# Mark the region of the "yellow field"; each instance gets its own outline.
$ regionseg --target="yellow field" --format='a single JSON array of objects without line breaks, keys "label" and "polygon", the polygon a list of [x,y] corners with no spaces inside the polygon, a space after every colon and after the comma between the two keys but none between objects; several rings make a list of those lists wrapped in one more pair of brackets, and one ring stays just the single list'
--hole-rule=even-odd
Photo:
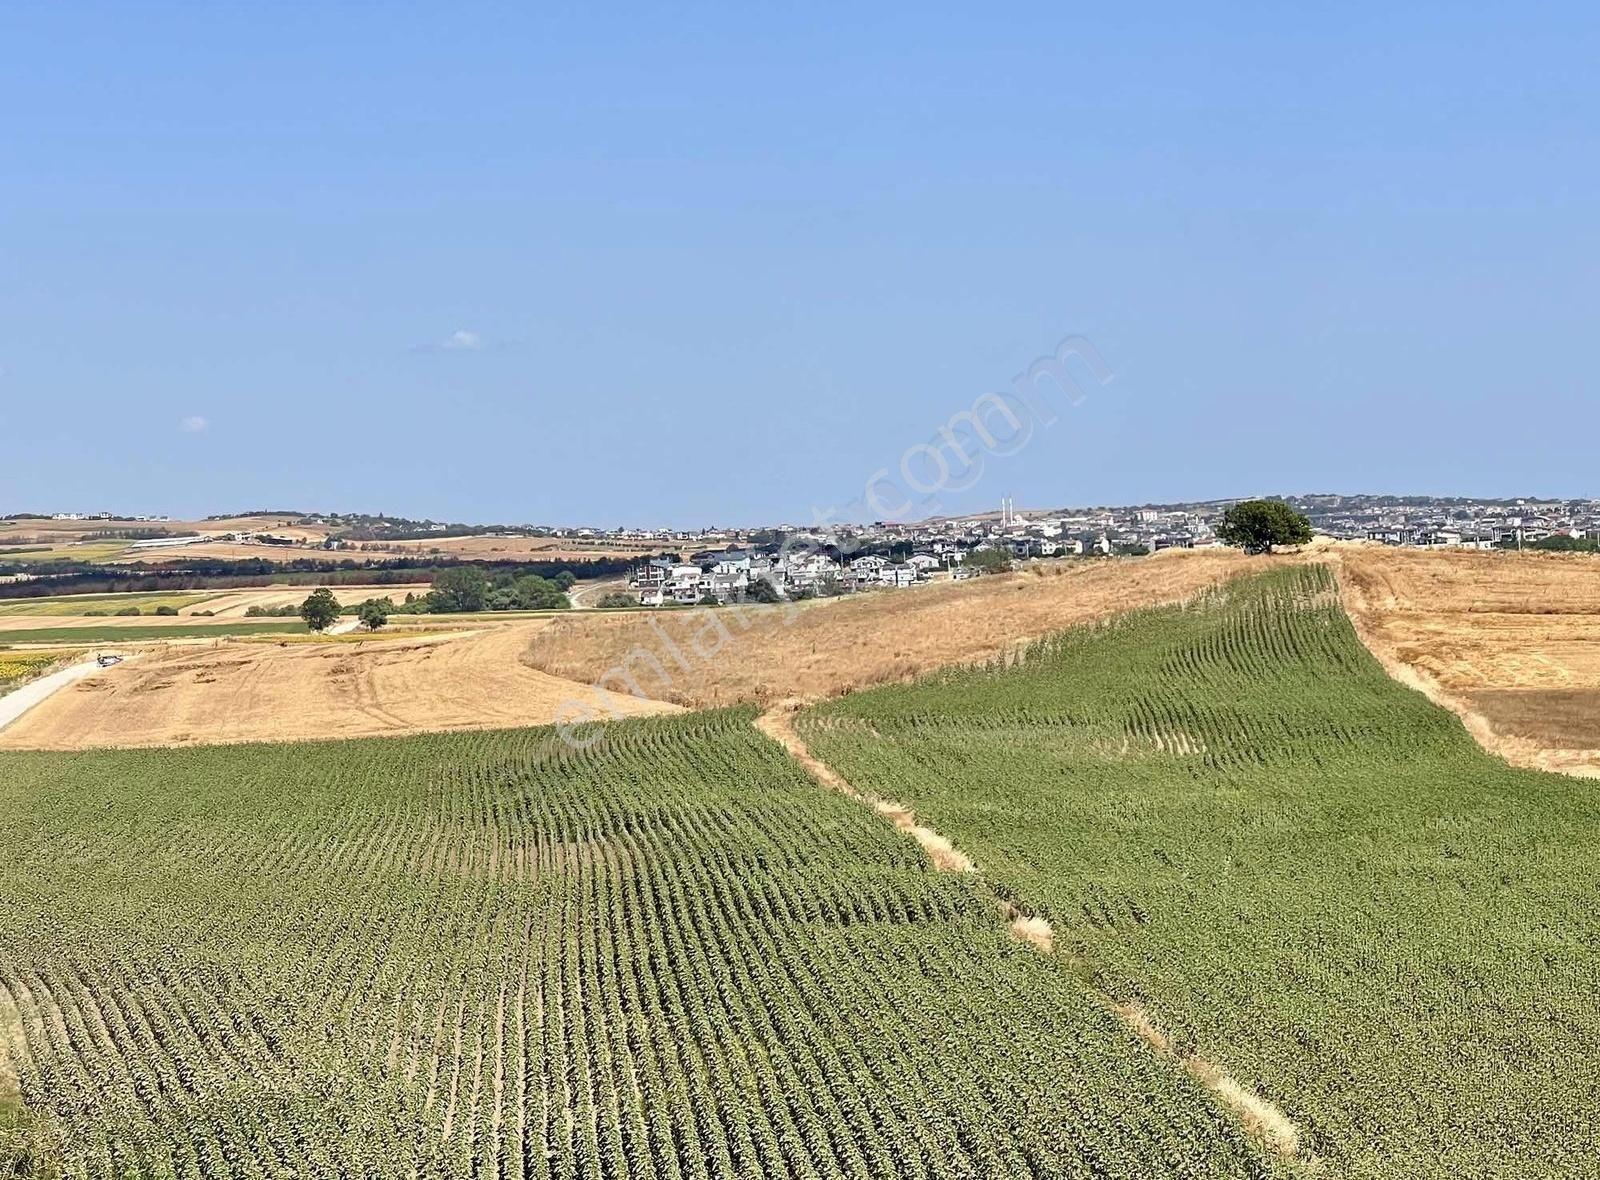
[{"label": "yellow field", "polygon": [[152,614],[158,607],[170,607],[181,610],[196,607],[218,596],[213,591],[185,594],[134,594],[68,595],[30,599],[0,599],[0,618],[23,617],[34,619],[45,617],[85,617],[96,613],[111,616],[126,608],[137,607],[144,615]]},{"label": "yellow field", "polygon": [[[236,618],[244,616],[250,607],[272,608],[299,605],[317,588],[312,585],[285,586],[280,585],[215,592],[202,608],[221,618]],[[398,604],[410,593],[420,597],[431,589],[430,583],[410,583],[398,585],[335,586],[331,588],[337,600],[342,604],[359,603],[368,599],[387,597]]]},{"label": "yellow field", "polygon": [[0,651],[0,694],[21,683],[43,673],[56,664],[70,662],[78,653],[74,651],[26,652],[12,652]]}]

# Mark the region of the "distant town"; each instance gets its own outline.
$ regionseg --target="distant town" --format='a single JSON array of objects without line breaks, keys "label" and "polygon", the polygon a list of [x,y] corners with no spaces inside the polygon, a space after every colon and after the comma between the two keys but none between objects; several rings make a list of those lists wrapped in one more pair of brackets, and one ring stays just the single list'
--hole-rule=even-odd
[{"label": "distant town", "polygon": [[[311,514],[278,510],[259,510],[206,518],[212,521],[268,516],[300,518],[295,523],[335,526],[334,540],[346,543],[438,537],[513,535],[679,546],[762,545],[790,536],[811,536],[830,545],[851,537],[863,547],[885,544],[948,541],[969,547],[1000,537],[1017,542],[1031,556],[1124,552],[1154,552],[1166,548],[1215,546],[1214,525],[1239,498],[1147,505],[1017,509],[1011,500],[1002,500],[996,510],[913,522],[813,524],[781,523],[751,527],[674,528],[461,524],[364,514]],[[1600,539],[1600,499],[1481,499],[1420,496],[1314,494],[1275,497],[1308,516],[1317,535],[1419,547],[1513,548],[1557,537]],[[157,534],[170,516],[64,512],[48,515],[21,514],[6,519],[24,518],[135,523]],[[236,540],[286,545],[291,539],[239,530],[227,535]],[[170,544],[190,537],[149,537]],[[219,534],[204,529],[208,540]]]},{"label": "distant town", "polygon": [[[1168,549],[1203,549],[1221,546],[1214,529],[1236,499],[1146,505],[1019,509],[1007,498],[990,511],[918,521],[815,525],[776,523],[762,527],[681,529],[640,527],[462,524],[376,515],[249,511],[174,526],[167,516],[102,513],[20,514],[7,519],[104,523],[97,535],[124,538],[123,561],[179,561],[190,546],[220,541],[239,546],[313,551],[378,565],[399,555],[461,560],[446,544],[460,538],[551,538],[573,552],[635,554],[621,596],[646,607],[738,601],[770,593],[789,599],[912,586],[934,579],[964,579],[1032,559],[1145,555]],[[1600,541],[1600,500],[1480,499],[1415,496],[1316,494],[1276,497],[1307,516],[1318,536],[1404,547],[1490,549],[1549,548],[1595,549]]]}]

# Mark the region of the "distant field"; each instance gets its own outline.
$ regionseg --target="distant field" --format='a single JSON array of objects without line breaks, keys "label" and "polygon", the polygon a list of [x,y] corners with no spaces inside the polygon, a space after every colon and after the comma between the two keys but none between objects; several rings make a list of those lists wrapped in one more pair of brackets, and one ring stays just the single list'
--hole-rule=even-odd
[{"label": "distant field", "polygon": [[1404,550],[1370,545],[1337,549],[1345,602],[1368,644],[1396,674],[1412,678],[1440,702],[1460,713],[1485,747],[1520,765],[1600,777],[1600,574],[1600,559],[1589,555]]},{"label": "distant field", "polygon": [[1358,642],[1325,569],[1311,566],[1229,585],[1187,607],[1147,611],[1036,645],[1009,662],[862,693],[816,707],[799,724],[812,750],[856,787],[913,807],[917,820],[953,841],[1000,891],[1052,923],[1056,948],[1088,979],[1282,1109],[1301,1130],[1302,1153],[1322,1160],[1314,1175],[1345,1178],[1554,1180],[1594,1174],[1595,1122],[1600,1104],[1600,796],[1566,778],[1513,769],[1480,751],[1453,716],[1390,680]]},{"label": "distant field", "polygon": [[24,1097],[71,1176],[625,1178],[639,1180],[1061,1178],[1228,1180],[1287,1176],[1199,1090],[1090,998],[1069,970],[1012,940],[966,881],[933,873],[916,849],[862,808],[820,788],[737,712],[619,723],[585,752],[568,751],[549,729],[289,746],[0,757],[0,1011]]},{"label": "distant field", "polygon": [[427,538],[405,541],[363,543],[366,548],[380,554],[415,556],[437,555],[472,560],[528,561],[533,560],[580,560],[598,557],[621,557],[651,555],[674,548],[670,543],[646,543],[585,540],[573,538],[502,536],[472,536],[451,538]]},{"label": "distant field", "polygon": [[55,617],[82,616],[89,612],[113,615],[120,610],[135,606],[143,613],[153,613],[158,607],[191,608],[218,596],[214,593],[144,595],[134,594],[69,595],[29,599],[0,599],[0,618],[15,616],[34,616]]},{"label": "distant field", "polygon": [[178,623],[173,625],[135,624],[120,626],[67,626],[40,628],[0,629],[0,647],[21,644],[110,644],[143,640],[205,637],[216,638],[239,635],[283,634],[306,633],[305,624],[298,620],[252,620],[208,625]]},{"label": "distant field", "polygon": [[[0,552],[0,564],[10,563],[14,564],[47,561],[77,561],[90,562],[107,561],[124,553],[131,543],[124,541],[108,541],[46,546],[42,547],[28,546],[21,552]],[[4,543],[4,535],[0,533],[0,543]]]},{"label": "distant field", "polygon": [[[316,588],[313,583],[290,586],[271,586],[215,591],[204,607],[219,617],[243,617],[251,606],[267,608],[290,606],[298,607]],[[424,595],[432,588],[428,582],[393,585],[331,586],[336,599],[342,604],[355,604],[370,598],[388,597],[397,603],[403,601],[407,594]]]},{"label": "distant field", "polygon": [[[574,715],[576,704],[593,705],[593,690],[529,668],[521,659],[533,632],[549,623],[535,618],[452,635],[448,630],[394,638],[353,633],[330,640],[312,640],[299,622],[264,626],[297,629],[280,647],[272,633],[256,642],[169,646],[105,676],[65,689],[0,733],[0,748],[46,749],[302,740],[553,723]],[[618,694],[600,694],[607,712],[627,717],[675,711],[675,706]],[[243,633],[246,625],[203,629],[202,635]]]}]

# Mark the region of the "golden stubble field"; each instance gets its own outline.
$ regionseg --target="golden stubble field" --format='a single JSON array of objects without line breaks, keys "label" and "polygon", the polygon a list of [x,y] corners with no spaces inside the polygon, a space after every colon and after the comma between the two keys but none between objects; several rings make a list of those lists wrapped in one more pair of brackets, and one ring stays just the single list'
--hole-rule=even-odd
[{"label": "golden stubble field", "polygon": [[[1057,630],[1145,606],[1182,601],[1219,582],[1296,557],[1254,558],[1230,551],[1169,551],[1147,558],[1041,563],[1028,572],[868,593],[837,599],[723,612],[725,635],[710,629],[705,611],[611,614],[597,610],[561,617],[532,637],[526,658],[533,666],[562,678],[616,687],[694,708],[836,695],[873,684],[906,679],[937,668],[987,659]],[[607,674],[620,667],[634,678],[631,686]]]},{"label": "golden stubble field", "polygon": [[[589,699],[592,691],[524,665],[519,656],[548,620],[534,619],[434,634],[296,642],[244,639],[142,645],[138,658],[64,688],[0,732],[0,749],[78,749],[111,746],[160,746],[254,741],[275,742],[550,724],[570,716],[574,698]],[[606,712],[630,716],[677,711],[674,705],[606,694]]]},{"label": "golden stubble field", "polygon": [[1339,546],[1332,549],[1344,602],[1365,642],[1393,674],[1459,714],[1481,744],[1517,765],[1600,778],[1600,558],[1572,554],[1405,550],[1371,546]]}]

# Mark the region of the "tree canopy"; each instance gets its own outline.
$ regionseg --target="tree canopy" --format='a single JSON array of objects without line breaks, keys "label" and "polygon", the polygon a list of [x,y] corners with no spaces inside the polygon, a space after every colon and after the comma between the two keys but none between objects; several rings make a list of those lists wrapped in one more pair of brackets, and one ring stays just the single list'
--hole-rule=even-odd
[{"label": "tree canopy", "polygon": [[1249,554],[1269,554],[1275,545],[1298,545],[1307,543],[1313,538],[1310,523],[1306,517],[1281,501],[1267,500],[1242,501],[1228,509],[1216,531],[1222,543],[1242,549]]},{"label": "tree canopy", "polygon": [[996,573],[1010,570],[1011,558],[1009,554],[998,549],[975,549],[965,554],[962,564],[966,569],[986,573]]},{"label": "tree canopy", "polygon": [[368,599],[359,606],[357,616],[361,624],[371,631],[375,631],[385,626],[394,608],[392,600],[385,597]]},{"label": "tree canopy", "polygon": [[316,590],[302,603],[299,614],[311,630],[318,632],[324,631],[339,618],[341,607],[330,589],[323,587]]},{"label": "tree canopy", "polygon": [[439,572],[427,597],[433,613],[458,613],[483,611],[491,583],[483,569],[475,566],[463,566],[446,569]]}]

